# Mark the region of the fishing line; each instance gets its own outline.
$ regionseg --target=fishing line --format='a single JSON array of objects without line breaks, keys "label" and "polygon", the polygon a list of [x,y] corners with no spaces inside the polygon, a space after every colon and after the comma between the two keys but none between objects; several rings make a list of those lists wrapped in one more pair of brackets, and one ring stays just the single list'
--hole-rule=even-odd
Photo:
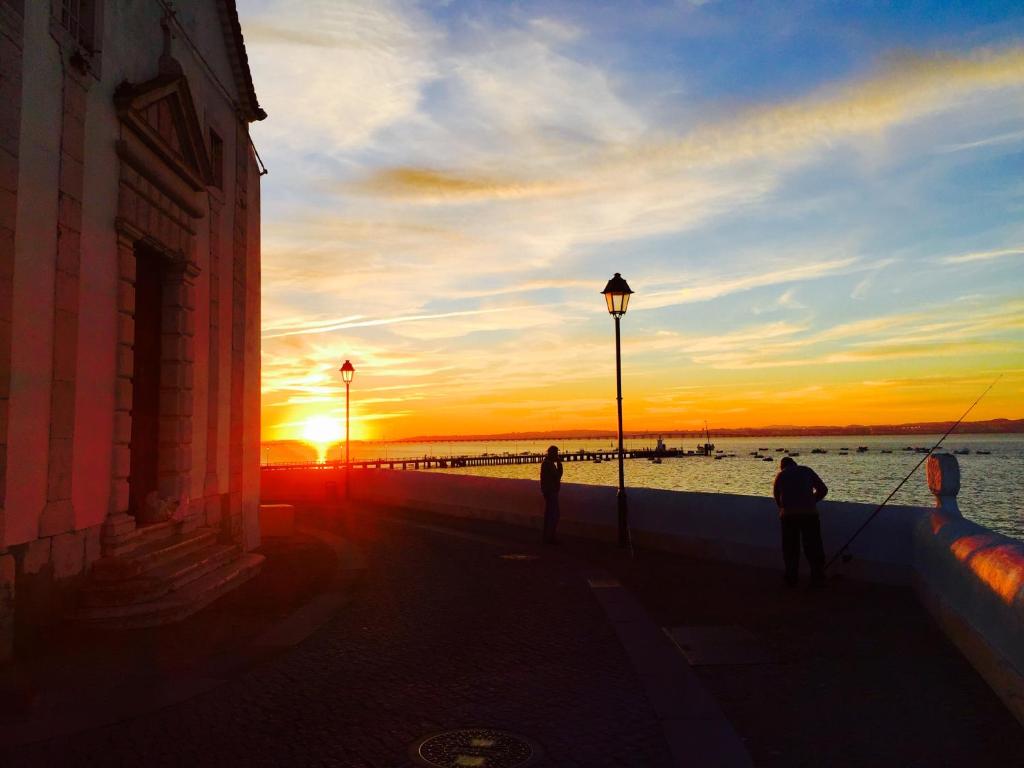
[{"label": "fishing line", "polygon": [[886,498],[861,525],[828,562],[825,566],[826,571],[841,557],[844,563],[852,560],[852,554],[848,553],[848,548],[859,535],[873,520],[932,453],[938,449],[944,441],[960,424],[974,408],[988,393],[1002,377],[1001,373],[978,397],[936,443],[933,447],[928,450],[921,459]]}]

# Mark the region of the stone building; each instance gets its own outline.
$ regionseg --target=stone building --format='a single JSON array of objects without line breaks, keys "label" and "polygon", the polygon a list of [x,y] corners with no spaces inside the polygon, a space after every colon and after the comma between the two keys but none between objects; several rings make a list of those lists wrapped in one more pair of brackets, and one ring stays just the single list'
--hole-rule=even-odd
[{"label": "stone building", "polygon": [[0,0],[0,658],[11,637],[60,616],[118,626],[143,625],[180,618],[257,572],[263,558],[247,552],[259,544],[258,505],[260,251],[259,164],[247,127],[266,116],[257,103],[234,0]]}]

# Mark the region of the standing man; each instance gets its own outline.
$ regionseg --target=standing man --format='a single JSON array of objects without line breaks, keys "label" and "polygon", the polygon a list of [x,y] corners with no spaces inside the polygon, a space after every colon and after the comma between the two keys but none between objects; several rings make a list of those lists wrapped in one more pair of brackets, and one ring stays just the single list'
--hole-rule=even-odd
[{"label": "standing man", "polygon": [[560,483],[563,472],[563,467],[560,460],[557,446],[552,445],[548,448],[546,456],[541,466],[540,475],[541,490],[545,501],[544,526],[543,539],[544,543],[552,544],[556,543],[556,531],[560,515],[558,496],[560,488]]},{"label": "standing man", "polygon": [[824,583],[825,556],[821,537],[820,520],[815,504],[825,497],[828,489],[818,475],[810,467],[798,465],[793,458],[786,456],[780,461],[780,469],[774,481],[773,494],[779,510],[786,583],[792,586],[798,585],[801,538],[805,553],[811,569],[811,586],[818,586]]}]

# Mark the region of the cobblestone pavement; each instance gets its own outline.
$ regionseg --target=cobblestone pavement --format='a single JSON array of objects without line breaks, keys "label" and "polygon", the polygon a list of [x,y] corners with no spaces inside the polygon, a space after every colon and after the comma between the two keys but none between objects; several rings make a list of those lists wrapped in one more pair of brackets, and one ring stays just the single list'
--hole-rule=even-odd
[{"label": "cobblestone pavement", "polygon": [[407,766],[409,744],[433,732],[468,726],[486,726],[524,734],[543,745],[545,766],[661,766],[671,764],[658,723],[614,634],[576,564],[554,553],[536,559],[502,559],[501,554],[528,551],[479,540],[453,537],[408,525],[361,518],[346,523],[344,534],[364,550],[369,568],[353,588],[353,598],[336,617],[296,648],[203,696],[108,727],[23,747],[0,757],[2,765],[247,765]]}]

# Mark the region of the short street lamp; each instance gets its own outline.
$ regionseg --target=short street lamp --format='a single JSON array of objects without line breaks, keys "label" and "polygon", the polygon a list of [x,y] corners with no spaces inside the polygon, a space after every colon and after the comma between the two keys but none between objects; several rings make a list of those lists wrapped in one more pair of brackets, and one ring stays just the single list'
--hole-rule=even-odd
[{"label": "short street lamp", "polygon": [[615,273],[614,277],[608,282],[603,292],[609,313],[613,316],[615,323],[617,406],[618,410],[618,478],[619,482],[617,496],[618,518],[618,538],[620,547],[630,546],[630,534],[628,526],[628,508],[624,482],[624,456],[622,412],[620,318],[626,313],[630,296],[633,292],[619,273]]},{"label": "short street lamp", "polygon": [[345,428],[345,460],[346,464],[345,489],[346,499],[350,499],[350,430],[349,425],[350,385],[354,377],[355,369],[349,360],[346,360],[340,369],[346,389]]}]

